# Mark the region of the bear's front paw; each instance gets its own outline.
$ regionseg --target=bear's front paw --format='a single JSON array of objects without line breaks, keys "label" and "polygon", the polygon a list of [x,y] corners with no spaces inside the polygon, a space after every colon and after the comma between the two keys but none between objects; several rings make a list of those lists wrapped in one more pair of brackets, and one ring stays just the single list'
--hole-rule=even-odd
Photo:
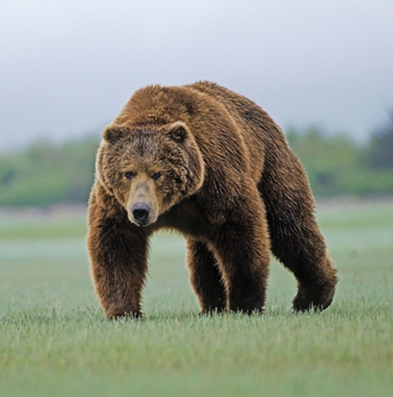
[{"label": "bear's front paw", "polygon": [[126,309],[122,310],[123,309],[119,309],[115,310],[107,310],[106,313],[108,319],[113,320],[121,319],[126,318],[135,319],[139,319],[142,315],[143,314],[139,311],[131,311]]},{"label": "bear's front paw", "polygon": [[208,316],[219,315],[226,312],[226,308],[224,307],[209,307],[207,308],[203,308],[198,314],[201,316]]}]

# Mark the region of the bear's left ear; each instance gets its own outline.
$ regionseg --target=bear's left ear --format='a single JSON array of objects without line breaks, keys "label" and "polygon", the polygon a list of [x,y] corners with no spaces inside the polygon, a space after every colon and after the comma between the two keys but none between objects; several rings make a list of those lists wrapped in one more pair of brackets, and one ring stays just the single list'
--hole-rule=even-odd
[{"label": "bear's left ear", "polygon": [[186,124],[182,122],[176,122],[172,124],[171,124],[168,129],[168,134],[172,140],[181,143],[185,141],[188,135]]},{"label": "bear's left ear", "polygon": [[122,135],[122,131],[108,127],[105,131],[104,130],[103,136],[106,141],[110,143],[114,143],[120,139],[123,134]]}]

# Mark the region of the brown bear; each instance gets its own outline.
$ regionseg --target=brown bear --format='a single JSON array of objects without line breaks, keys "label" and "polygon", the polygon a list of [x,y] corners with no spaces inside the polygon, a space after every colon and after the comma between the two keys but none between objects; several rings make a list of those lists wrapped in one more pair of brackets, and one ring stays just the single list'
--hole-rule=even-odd
[{"label": "brown bear", "polygon": [[186,237],[191,283],[204,313],[225,311],[260,312],[264,309],[270,251],[296,276],[299,290],[293,302],[293,309],[298,312],[312,309],[323,310],[332,303],[336,282],[335,270],[314,217],[314,201],[304,169],[289,147],[283,133],[264,110],[245,97],[211,82],[198,82],[190,85],[168,87],[153,85],[136,91],[112,123],[105,129],[96,162],[96,176],[89,203],[89,222],[88,245],[95,288],[105,313],[111,318],[126,315],[137,317],[141,315],[141,295],[147,271],[149,238],[157,229],[168,228],[179,231]]}]

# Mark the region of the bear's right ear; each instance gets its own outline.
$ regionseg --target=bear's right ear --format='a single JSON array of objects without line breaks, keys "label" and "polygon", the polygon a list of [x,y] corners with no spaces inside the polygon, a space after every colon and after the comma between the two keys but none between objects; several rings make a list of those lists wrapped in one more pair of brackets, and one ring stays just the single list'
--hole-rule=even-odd
[{"label": "bear's right ear", "polygon": [[123,134],[122,135],[122,131],[108,127],[104,132],[103,134],[103,138],[109,143],[114,143],[120,139]]}]

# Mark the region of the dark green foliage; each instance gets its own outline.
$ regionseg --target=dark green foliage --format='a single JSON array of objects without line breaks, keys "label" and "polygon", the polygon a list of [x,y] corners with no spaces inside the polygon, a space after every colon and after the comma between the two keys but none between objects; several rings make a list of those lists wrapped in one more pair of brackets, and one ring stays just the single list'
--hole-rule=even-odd
[{"label": "dark green foliage", "polygon": [[316,127],[313,127],[300,134],[292,129],[288,132],[288,138],[292,149],[300,159],[305,167],[308,174],[313,191],[318,196],[336,196],[344,193],[349,194],[347,193],[341,177],[345,174],[353,174],[357,172],[356,168],[359,162],[359,149],[354,142],[345,136],[341,135],[329,137]]},{"label": "dark green foliage", "polygon": [[81,140],[70,141],[60,145],[56,145],[45,142],[37,142],[22,152],[5,154],[0,157],[0,205],[10,205],[15,206],[36,205],[43,206],[60,203],[87,203],[89,192],[93,179],[95,154],[98,147],[98,140],[91,138]]},{"label": "dark green foliage", "polygon": [[376,196],[393,194],[393,112],[392,115],[392,125],[373,134],[368,142],[363,147],[347,136],[343,135],[327,135],[320,129],[314,127],[302,132],[291,129],[287,134],[290,145],[292,149],[300,159],[306,168],[314,194],[318,197],[349,196]]},{"label": "dark green foliage", "polygon": [[391,111],[389,115],[390,119],[388,123],[381,128],[374,132],[371,137],[367,151],[367,157],[368,163],[372,169],[388,169],[393,170],[393,111]]}]

